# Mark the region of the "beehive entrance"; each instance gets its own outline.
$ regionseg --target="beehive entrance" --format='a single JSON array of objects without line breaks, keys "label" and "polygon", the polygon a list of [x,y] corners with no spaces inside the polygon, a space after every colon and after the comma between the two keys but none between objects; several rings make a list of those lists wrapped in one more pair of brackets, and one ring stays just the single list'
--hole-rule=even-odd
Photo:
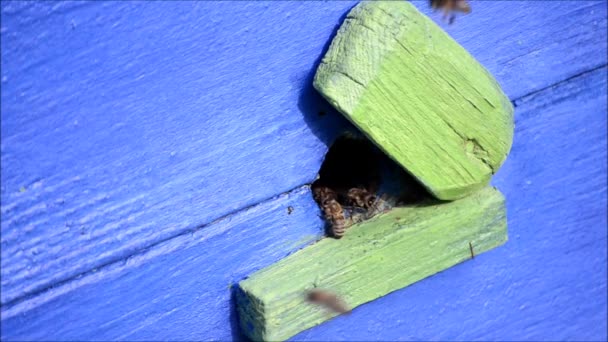
[{"label": "beehive entrance", "polygon": [[339,137],[329,149],[319,171],[319,177],[311,186],[312,192],[324,215],[327,225],[328,235],[338,238],[342,237],[348,227],[352,225],[366,220],[378,214],[390,210],[393,206],[410,205],[431,198],[430,194],[410,175],[384,154],[367,139],[350,133]]}]

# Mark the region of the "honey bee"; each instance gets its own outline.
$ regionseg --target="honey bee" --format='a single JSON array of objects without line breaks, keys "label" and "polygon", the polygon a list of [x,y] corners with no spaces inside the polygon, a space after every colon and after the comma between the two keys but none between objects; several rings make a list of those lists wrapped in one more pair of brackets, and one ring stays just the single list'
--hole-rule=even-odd
[{"label": "honey bee", "polygon": [[396,205],[396,201],[394,197],[390,196],[387,194],[383,194],[382,196],[376,197],[373,203],[367,211],[366,218],[367,219],[371,218],[376,215],[382,213],[386,212],[393,208],[394,205]]},{"label": "honey bee", "polygon": [[338,201],[334,199],[331,199],[324,202],[322,207],[326,218],[330,224],[330,231],[333,236],[338,239],[342,238],[344,234],[347,227],[347,224],[342,207]]},{"label": "honey bee", "polygon": [[307,300],[312,303],[325,306],[327,308],[333,311],[341,314],[348,313],[351,311],[342,299],[337,295],[329,291],[325,290],[317,289],[313,289],[308,292],[307,296]]},{"label": "honey bee", "polygon": [[347,199],[352,206],[351,213],[351,219],[353,223],[358,223],[369,219],[378,214],[386,211],[392,208],[386,199],[388,195],[384,194],[380,198],[365,188],[351,188],[347,194]]},{"label": "honey bee", "polygon": [[327,153],[319,171],[319,177],[311,186],[313,197],[321,209],[328,224],[329,235],[340,239],[345,233],[346,229],[356,223],[363,221],[369,217],[369,210],[377,200],[375,194],[381,181],[379,163],[381,153],[374,147],[372,143],[355,134],[347,134],[337,139]]},{"label": "honey bee", "polygon": [[468,0],[430,0],[430,4],[432,8],[436,10],[441,9],[444,15],[444,20],[448,18],[449,24],[453,23],[455,19],[454,12],[460,12],[466,14],[471,13],[471,8],[467,1]]},{"label": "honey bee", "polygon": [[316,181],[312,186],[313,196],[321,208],[327,221],[328,221],[331,235],[339,239],[343,236],[347,227],[347,223],[342,206],[338,201],[338,195],[335,191],[318,181]]},{"label": "honey bee", "polygon": [[346,196],[349,202],[354,206],[362,208],[369,209],[373,204],[376,200],[376,196],[365,188],[360,188],[356,187],[352,188],[348,191]]},{"label": "honey bee", "polygon": [[345,214],[348,224],[348,226],[365,221],[368,217],[368,212],[366,209],[354,206],[343,206]]},{"label": "honey bee", "polygon": [[351,188],[347,191],[339,190],[335,190],[325,185],[326,184],[319,179],[311,185],[313,197],[322,210],[325,218],[328,223],[330,235],[338,239],[343,237],[348,227],[368,219],[377,214],[392,208],[384,198],[378,197],[369,190],[373,185],[367,187],[355,187]]},{"label": "honey bee", "polygon": [[322,206],[324,202],[333,199],[337,200],[338,196],[337,192],[332,189],[324,184],[320,179],[319,179],[312,183],[311,188],[313,195],[313,197],[318,204]]}]

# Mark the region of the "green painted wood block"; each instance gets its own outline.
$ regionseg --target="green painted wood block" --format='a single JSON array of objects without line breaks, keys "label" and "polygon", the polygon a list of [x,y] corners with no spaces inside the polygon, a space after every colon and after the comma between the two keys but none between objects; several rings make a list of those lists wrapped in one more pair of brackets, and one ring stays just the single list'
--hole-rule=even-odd
[{"label": "green painted wood block", "polygon": [[512,144],[513,130],[513,107],[492,76],[463,48],[428,18],[406,1],[374,2],[359,3],[348,15],[332,42],[315,75],[314,86],[323,96],[387,154],[419,180],[425,187],[439,199],[450,200],[460,198],[484,187],[506,158]]},{"label": "green painted wood block", "polygon": [[314,288],[328,289],[340,295],[352,309],[471,258],[471,245],[476,255],[507,242],[504,198],[496,189],[487,187],[465,198],[451,202],[427,203],[412,207],[401,207],[351,227],[341,240],[325,238],[252,275],[247,279],[240,282],[237,303],[242,331],[253,340],[283,340],[335,316],[306,300],[307,291]]}]

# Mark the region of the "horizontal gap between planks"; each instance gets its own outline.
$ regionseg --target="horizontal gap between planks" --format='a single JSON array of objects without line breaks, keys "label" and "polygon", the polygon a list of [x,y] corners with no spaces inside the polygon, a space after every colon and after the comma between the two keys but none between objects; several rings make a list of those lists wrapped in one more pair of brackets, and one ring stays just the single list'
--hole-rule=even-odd
[{"label": "horizontal gap between planks", "polygon": [[[51,289],[59,287],[86,276],[93,274],[97,274],[107,268],[136,256],[142,255],[159,245],[176,238],[182,236],[201,230],[223,220],[228,219],[244,211],[263,205],[264,203],[278,199],[279,197],[302,191],[311,185],[307,183],[276,195],[262,200],[254,204],[237,209],[210,221],[185,230],[179,233],[160,240],[143,247],[137,251],[108,261],[84,272],[79,273],[71,277],[51,284],[43,288],[12,300],[0,306],[1,308],[5,310],[32,299]],[[550,85],[511,100],[512,104],[517,107],[519,103],[528,98],[552,88],[585,76],[607,66],[605,63],[596,67],[589,69]],[[27,311],[29,306],[25,306],[24,310]]]},{"label": "horizontal gap between planks", "polygon": [[279,199],[280,197],[285,196],[303,191],[311,185],[307,183],[265,199],[258,202],[232,211],[217,218],[213,219],[206,223],[201,224],[189,229],[186,229],[178,234],[159,240],[125,256],[116,258],[85,271],[63,280],[56,282],[36,291],[27,294],[7,302],[0,307],[4,309],[14,306],[31,299],[49,290],[71,282],[72,281],[94,273],[98,273],[106,268],[136,256],[143,255],[153,248],[166,242],[185,235],[191,234],[225,220],[228,220],[237,215],[243,212],[263,205],[268,202]]},{"label": "horizontal gap between planks", "polygon": [[605,68],[608,64],[604,63],[597,66],[579,73],[569,77],[563,80],[548,86],[544,87],[521,96],[516,99],[512,100],[511,101],[515,108],[519,103],[527,98],[535,95],[546,90],[556,87],[569,82],[573,80],[594,72],[600,69]]}]

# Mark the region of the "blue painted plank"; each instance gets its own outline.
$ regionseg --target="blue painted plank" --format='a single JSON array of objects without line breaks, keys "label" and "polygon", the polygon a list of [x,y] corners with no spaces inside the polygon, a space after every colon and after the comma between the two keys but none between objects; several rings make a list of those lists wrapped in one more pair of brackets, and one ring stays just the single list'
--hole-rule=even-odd
[{"label": "blue painted plank", "polygon": [[[310,78],[319,57],[352,2],[208,3],[85,2],[47,3],[2,2],[2,70],[1,185],[2,276],[0,301],[5,304],[21,300],[91,270],[109,265],[243,208],[313,180],[329,142],[347,123],[336,115],[317,116],[319,110],[331,111],[310,86]],[[606,10],[604,2],[477,2],[472,13],[447,30],[495,74],[512,99],[606,62]],[[427,12],[425,1],[416,4]]]},{"label": "blue painted plank", "polygon": [[508,96],[513,100],[562,81],[567,78],[607,64],[608,59],[607,48],[607,17],[608,10],[605,2],[584,1],[478,1],[472,3],[473,12],[467,16],[457,19],[457,23],[445,29],[490,71],[499,82]]},{"label": "blue painted plank", "polygon": [[[2,3],[2,74],[2,304],[119,259],[225,215],[313,180],[326,148],[305,122],[324,108],[309,95],[299,104],[307,77],[348,3],[319,7],[293,3],[148,3],[144,2],[90,3],[52,12],[55,3]],[[27,22],[29,13],[38,13],[40,17]],[[12,6],[26,7],[19,12],[10,13]],[[313,17],[316,24],[304,25]],[[304,115],[299,106],[307,106]],[[275,21],[279,17],[292,20]]]},{"label": "blue painted plank", "polygon": [[[53,340],[226,340],[238,337],[235,308],[231,302],[231,286],[262,267],[285,257],[290,253],[323,236],[323,221],[307,185],[203,227],[189,234],[185,234],[144,251],[126,260],[87,274],[78,279],[51,289],[32,300],[2,309],[2,339]],[[287,210],[290,205],[293,209],[292,214]]]},{"label": "blue painted plank", "polygon": [[[565,340],[606,339],[606,191],[606,125],[607,98],[606,71],[604,67],[517,102],[515,139],[512,154],[493,181],[507,197],[510,242],[502,247],[354,310],[351,315],[341,317],[296,336],[293,340]],[[114,264],[49,290],[32,300],[2,308],[2,339],[23,339],[222,340],[237,338],[229,286],[254,271],[279,260],[299,246],[320,236],[322,223],[308,188],[304,187],[156,246],[121,263]],[[290,204],[295,210],[290,216],[286,213]]]},{"label": "blue painted plank", "polygon": [[[338,3],[323,7],[294,3],[211,3],[91,2],[53,11],[55,3],[2,3],[2,256],[2,303],[6,303],[96,267],[100,267],[220,217],[311,181],[317,172],[326,147],[307,124],[324,106],[308,93],[300,104],[301,92],[338,19],[350,4]],[[323,123],[341,120],[325,117]],[[11,7],[25,7],[12,14]]]},{"label": "blue painted plank", "polygon": [[485,340],[519,341],[558,340],[607,340],[607,334],[607,179],[607,138],[607,71],[605,67],[517,102],[515,138],[511,154],[492,182],[506,195],[509,241],[506,245],[414,285],[356,309],[350,317],[340,317],[323,326],[297,335],[293,340]]}]

